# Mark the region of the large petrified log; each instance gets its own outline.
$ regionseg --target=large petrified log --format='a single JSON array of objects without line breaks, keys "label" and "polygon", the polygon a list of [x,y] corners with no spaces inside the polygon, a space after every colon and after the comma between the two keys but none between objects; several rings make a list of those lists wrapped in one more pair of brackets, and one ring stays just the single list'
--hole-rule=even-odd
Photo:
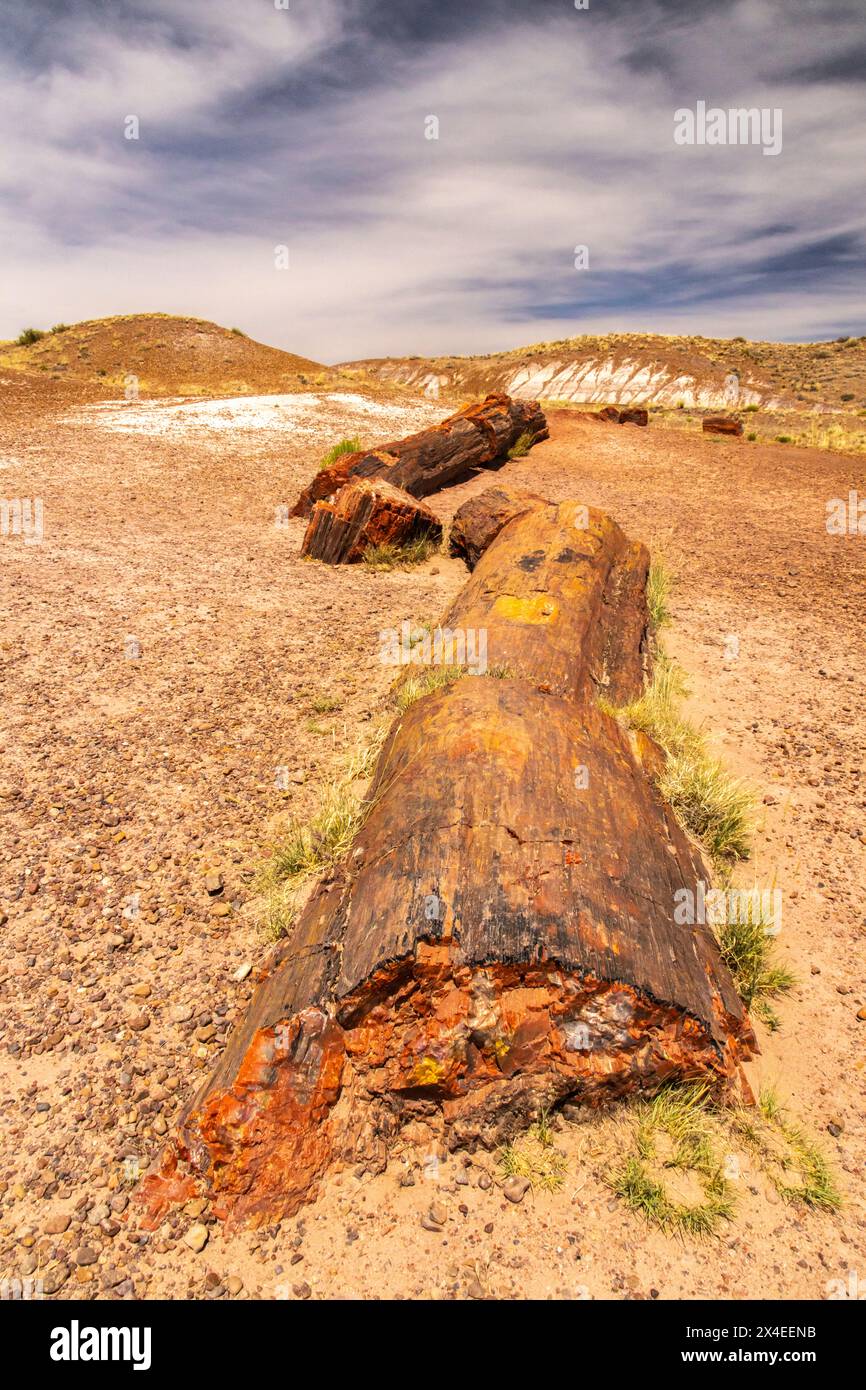
[{"label": "large petrified log", "polygon": [[438,541],[442,534],[442,524],[430,508],[403,491],[380,479],[355,479],[340,490],[334,502],[316,502],[302,543],[301,554],[330,564],[349,563],[360,560],[367,549],[378,544],[402,545],[422,535]]},{"label": "large petrified log", "polygon": [[684,925],[674,906],[706,876],[705,865],[643,769],[655,746],[627,734],[593,697],[599,681],[618,698],[633,698],[642,687],[646,556],[604,515],[567,503],[539,508],[508,524],[487,549],[445,621],[450,626],[486,622],[489,656],[506,667],[501,679],[468,675],[415,701],[395,720],[378,761],[364,821],[347,858],[314,890],[290,938],[279,945],[227,1049],[138,1194],[153,1225],[172,1203],[207,1193],[217,1214],[235,1221],[273,1222],[313,1197],[327,1168],[344,1161],[381,1169],[390,1143],[405,1125],[456,1146],[499,1143],[543,1109],[572,1097],[590,1104],[676,1078],[704,1078],[720,1091],[732,1085],[755,1040],[712,933],[703,925]]},{"label": "large petrified log", "polygon": [[509,451],[523,435],[529,435],[533,444],[549,437],[546,420],[537,402],[514,400],[505,394],[492,393],[481,402],[468,405],[433,427],[376,449],[343,455],[336,463],[320,471],[300,496],[292,511],[293,516],[308,516],[315,502],[335,495],[352,478],[382,478],[416,498],[422,497],[469,476],[473,471],[505,461]]},{"label": "large petrified log", "polygon": [[481,555],[508,523],[539,505],[544,505],[545,500],[538,495],[496,485],[467,500],[456,512],[452,520],[449,537],[449,550],[451,554],[463,558],[471,571]]}]

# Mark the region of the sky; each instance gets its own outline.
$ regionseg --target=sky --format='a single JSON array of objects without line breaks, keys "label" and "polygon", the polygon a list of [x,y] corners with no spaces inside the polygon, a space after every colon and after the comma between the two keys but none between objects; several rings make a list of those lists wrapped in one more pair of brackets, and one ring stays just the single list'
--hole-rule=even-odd
[{"label": "sky", "polygon": [[[571,0],[125,0],[0,0],[0,336],[117,313],[164,311],[238,326],[252,337],[328,363],[382,355],[489,352],[583,333],[640,331],[803,341],[866,332],[864,189],[866,154],[866,0],[590,0],[583,10]],[[708,106],[781,111],[782,149],[768,156],[759,144],[676,144],[675,112]]]}]

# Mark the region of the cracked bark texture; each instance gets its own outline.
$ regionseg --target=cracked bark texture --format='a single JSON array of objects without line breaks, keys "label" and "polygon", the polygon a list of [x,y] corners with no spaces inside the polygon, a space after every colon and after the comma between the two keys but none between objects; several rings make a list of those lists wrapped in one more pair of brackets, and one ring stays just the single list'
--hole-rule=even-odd
[{"label": "cracked bark texture", "polygon": [[309,516],[316,502],[334,497],[350,480],[358,478],[380,478],[418,499],[468,477],[479,469],[504,463],[510,450],[522,435],[530,435],[532,445],[549,437],[546,419],[537,402],[515,400],[503,393],[491,393],[481,402],[468,405],[431,428],[372,450],[343,455],[335,464],[320,470],[298,499],[292,511],[293,516]]},{"label": "cracked bark texture", "polygon": [[721,1092],[733,1086],[755,1038],[709,928],[675,921],[676,892],[708,878],[699,850],[685,835],[647,773],[660,753],[648,738],[629,735],[596,701],[599,688],[618,702],[640,693],[646,671],[646,549],[629,542],[609,517],[573,503],[544,505],[508,523],[487,550],[444,621],[448,627],[487,626],[489,661],[503,663],[499,678],[471,674],[416,701],[394,722],[378,761],[363,823],[346,860],[316,887],[290,936],[274,951],[244,1019],[138,1195],[154,1225],[170,1204],[207,1191],[217,1214],[233,1221],[272,1222],[314,1197],[323,1176],[336,1163],[383,1167],[390,1142],[406,1126],[437,1136],[453,1147],[500,1144],[545,1108],[570,1098],[592,1105],[675,1078],[702,1078]]}]

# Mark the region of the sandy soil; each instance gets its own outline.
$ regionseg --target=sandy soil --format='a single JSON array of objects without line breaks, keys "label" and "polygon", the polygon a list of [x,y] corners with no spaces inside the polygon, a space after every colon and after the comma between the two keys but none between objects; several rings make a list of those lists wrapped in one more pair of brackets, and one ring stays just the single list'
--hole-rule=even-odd
[{"label": "sandy soil", "polygon": [[[398,1154],[384,1176],[335,1175],[320,1200],[278,1230],[227,1236],[195,1205],[148,1236],[128,1214],[132,1183],[217,1055],[252,986],[244,971],[267,949],[250,911],[250,878],[275,816],[313,811],[319,786],[361,741],[392,676],[378,661],[380,628],[436,618],[464,580],[463,565],[440,556],[407,573],[323,568],[297,559],[303,522],[276,523],[334,439],[357,432],[367,442],[407,433],[444,413],[435,403],[373,415],[362,397],[292,404],[246,400],[227,430],[227,402],[186,412],[178,404],[14,410],[0,430],[0,494],[44,500],[42,543],[2,536],[3,759],[0,782],[4,853],[0,874],[0,1106],[0,1278],[38,1278],[51,1297],[827,1297],[833,1279],[866,1281],[866,1210],[863,1191],[864,979],[866,796],[863,789],[866,538],[827,535],[825,503],[861,483],[863,466],[840,455],[583,422],[562,411],[551,417],[551,440],[498,474],[555,498],[574,497],[610,511],[628,533],[659,545],[679,577],[668,645],[691,674],[693,715],[705,722],[730,764],[760,787],[764,822],[743,882],[777,880],[785,897],[780,947],[801,983],[779,1006],[782,1030],[762,1037],[751,1079],[774,1085],[833,1157],[847,1205],[838,1218],[786,1207],[743,1153],[738,1216],[719,1239],[702,1245],[671,1240],[645,1227],[612,1196],[603,1179],[621,1148],[620,1121],[563,1125],[555,1137],[572,1161],[563,1189],[505,1202],[492,1160]],[[443,518],[490,480],[483,476],[431,500]],[[200,1221],[210,1237],[198,1253],[183,1238]],[[421,1227],[432,1202],[443,1209],[441,1232]],[[225,891],[210,899],[206,874],[221,873]],[[278,767],[289,768],[290,792],[276,788]]]}]

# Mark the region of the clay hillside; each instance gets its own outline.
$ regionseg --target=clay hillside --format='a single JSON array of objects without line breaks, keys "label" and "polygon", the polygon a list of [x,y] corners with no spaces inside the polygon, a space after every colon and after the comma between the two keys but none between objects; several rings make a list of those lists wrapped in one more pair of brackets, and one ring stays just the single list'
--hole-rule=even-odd
[{"label": "clay hillside", "polygon": [[432,396],[454,394],[467,397],[499,389],[517,397],[576,403],[597,402],[641,403],[673,408],[718,408],[726,405],[726,379],[735,372],[739,378],[740,406],[754,405],[764,409],[794,408],[855,413],[866,408],[866,337],[811,343],[780,343],[644,334],[612,334],[601,336],[584,336],[533,345],[485,356],[415,357],[370,359],[343,364],[346,370],[363,371],[371,377],[414,387]]},{"label": "clay hillside", "polygon": [[204,320],[153,313],[95,319],[72,325],[59,324],[47,331],[25,329],[17,340],[0,344],[0,380],[6,396],[41,387],[43,394],[89,398],[124,396],[130,377],[135,379],[140,397],[245,395],[301,391],[330,383],[335,373],[316,362],[254,341],[236,328],[227,328]]}]

